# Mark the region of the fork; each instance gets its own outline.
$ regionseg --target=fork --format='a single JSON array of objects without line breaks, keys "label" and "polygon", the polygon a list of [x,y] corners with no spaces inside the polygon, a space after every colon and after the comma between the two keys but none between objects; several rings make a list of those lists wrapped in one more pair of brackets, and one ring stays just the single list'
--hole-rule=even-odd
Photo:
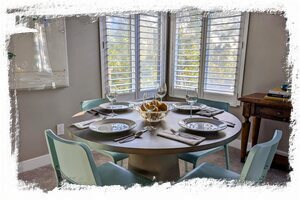
[{"label": "fork", "polygon": [[128,139],[128,138],[135,137],[133,136],[141,134],[147,131],[148,129],[145,128],[141,130],[134,133],[130,134],[126,136],[115,139],[113,140],[116,142]]},{"label": "fork", "polygon": [[226,123],[228,125],[226,126],[233,127],[236,125],[233,123],[228,121],[222,120],[221,120],[218,118],[214,116],[212,116],[212,118]]},{"label": "fork", "polygon": [[141,138],[141,135],[148,130],[143,130],[145,131],[140,131],[136,132],[133,136],[128,137],[123,140],[119,141],[119,143],[124,143],[132,141],[136,139],[137,138]]}]

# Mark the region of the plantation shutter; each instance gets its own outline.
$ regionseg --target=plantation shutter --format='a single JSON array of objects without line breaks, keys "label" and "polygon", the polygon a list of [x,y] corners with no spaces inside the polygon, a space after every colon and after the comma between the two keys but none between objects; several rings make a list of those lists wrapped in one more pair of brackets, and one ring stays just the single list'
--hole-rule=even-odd
[{"label": "plantation shutter", "polygon": [[119,98],[124,100],[141,99],[144,92],[148,92],[150,94],[154,94],[159,83],[163,83],[165,80],[165,59],[166,55],[165,48],[166,40],[165,36],[166,28],[166,14],[159,12],[151,12],[153,13],[118,16],[120,15],[100,17],[100,30],[101,56],[102,88],[103,95],[105,91],[105,86],[109,85],[111,91],[117,91]]},{"label": "plantation shutter", "polygon": [[135,54],[135,20],[133,15],[126,16],[105,16],[104,42],[103,40],[104,49],[102,58],[104,58],[104,64],[105,66],[104,71],[105,85],[109,85],[111,91],[116,91],[119,93],[131,93],[135,92],[135,85],[136,81],[135,74],[136,69]]},{"label": "plantation shutter", "polygon": [[175,55],[174,68],[175,66],[174,75],[174,89],[191,89],[198,88],[200,68],[201,47],[202,17],[202,13],[196,9],[194,10],[189,10],[183,11],[176,13],[175,20],[176,20],[175,25]]},{"label": "plantation shutter", "polygon": [[238,12],[205,12],[195,9],[183,10],[171,15],[171,47],[170,68],[170,96],[175,97],[185,97],[186,90],[191,90],[197,88],[199,93],[200,98],[227,102],[234,106],[239,105],[238,98],[242,89],[243,75],[247,38],[249,14]]},{"label": "plantation shutter", "polygon": [[139,53],[140,75],[140,90],[143,91],[148,90],[155,89],[160,81],[161,61],[161,14],[143,14],[139,16]]},{"label": "plantation shutter", "polygon": [[240,40],[242,31],[241,32],[242,17],[241,13],[235,13],[218,12],[214,13],[208,13],[207,27],[206,40],[205,65],[204,86],[204,92],[218,93],[221,94],[233,95],[236,93],[237,85],[239,58],[241,54],[241,44]]}]

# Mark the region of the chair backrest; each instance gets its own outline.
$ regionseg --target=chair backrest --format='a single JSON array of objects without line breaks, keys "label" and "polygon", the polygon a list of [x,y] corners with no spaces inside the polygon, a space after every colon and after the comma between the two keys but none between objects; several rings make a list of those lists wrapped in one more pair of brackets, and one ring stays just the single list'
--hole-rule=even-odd
[{"label": "chair backrest", "polygon": [[276,130],[273,137],[270,141],[264,143],[258,144],[251,148],[241,173],[240,178],[241,181],[249,181],[260,182],[264,181],[266,175],[270,167],[275,154],[277,149],[278,144],[282,136],[282,131],[280,130]]},{"label": "chair backrest", "polygon": [[52,130],[48,129],[49,130],[45,130],[45,136],[47,141],[48,149],[50,153],[52,160],[52,164],[56,174],[58,180],[58,185],[60,186],[62,180],[65,179],[69,182],[84,185],[101,185],[101,181],[99,177],[96,172],[96,166],[92,155],[90,150],[88,146],[82,143],[63,139],[54,134]]},{"label": "chair backrest", "polygon": [[98,106],[103,103],[109,102],[107,101],[109,100],[105,98],[103,99],[95,99],[82,101],[80,104],[82,112],[83,111],[85,111]]},{"label": "chair backrest", "polygon": [[197,101],[197,103],[201,103],[211,107],[213,107],[224,110],[224,111],[228,112],[229,108],[229,103],[217,101],[210,100],[204,99],[200,99],[200,97]]}]

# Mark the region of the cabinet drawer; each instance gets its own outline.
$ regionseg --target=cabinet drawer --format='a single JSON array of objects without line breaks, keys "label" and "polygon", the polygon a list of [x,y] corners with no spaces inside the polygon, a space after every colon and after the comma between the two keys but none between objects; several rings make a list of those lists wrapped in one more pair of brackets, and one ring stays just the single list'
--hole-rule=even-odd
[{"label": "cabinet drawer", "polygon": [[255,110],[255,114],[261,116],[265,118],[274,119],[280,119],[284,121],[289,121],[290,117],[290,110],[278,109],[273,108],[269,107],[266,107],[256,106]]}]

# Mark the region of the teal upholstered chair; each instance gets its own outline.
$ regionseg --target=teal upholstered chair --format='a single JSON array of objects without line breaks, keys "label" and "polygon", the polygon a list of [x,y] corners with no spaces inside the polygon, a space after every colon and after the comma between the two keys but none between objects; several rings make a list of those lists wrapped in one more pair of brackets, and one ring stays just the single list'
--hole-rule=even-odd
[{"label": "teal upholstered chair", "polygon": [[[121,161],[121,165],[123,165],[123,160],[127,158],[128,158],[128,154],[103,150],[97,150],[97,152],[98,152],[109,157],[117,164],[117,162]],[[81,102],[80,104],[81,106],[81,110],[84,111],[89,110],[100,105],[100,104],[108,102],[108,99],[94,99],[90,100],[86,100]]]},{"label": "teal upholstered chair", "polygon": [[238,174],[232,171],[221,168],[212,164],[206,163],[201,164],[193,170],[188,173],[177,182],[193,178],[204,178],[225,179],[229,180],[252,181],[258,183],[263,182],[270,167],[276,151],[279,142],[282,136],[282,131],[276,130],[273,137],[270,141],[264,143],[258,144],[251,148],[243,168],[241,174]]},{"label": "teal upholstered chair", "polygon": [[63,139],[55,135],[49,128],[48,130],[45,130],[45,135],[48,147],[52,160],[52,164],[56,175],[57,181],[59,187],[61,186],[63,179],[70,183],[78,184],[83,185],[93,185],[104,186],[113,185],[130,186],[136,184],[141,184],[143,185],[152,183],[151,181],[143,177],[138,176],[127,170],[113,163],[109,162],[99,166],[96,166],[91,152],[89,148],[86,144],[79,142],[72,141]]},{"label": "teal upholstered chair", "polygon": [[[185,168],[186,172],[188,171],[187,168],[187,162],[192,163],[194,169],[197,165],[198,161],[206,156],[219,151],[224,150],[226,166],[227,169],[230,169],[230,165],[229,154],[228,146],[226,143],[226,145],[202,151],[192,152],[181,154],[178,155],[179,159],[184,160],[185,162]],[[228,103],[215,101],[203,99],[198,99],[197,102],[200,103],[204,104],[208,106],[213,107],[220,109],[224,109],[222,110],[227,111],[229,110],[229,105]]]},{"label": "teal upholstered chair", "polygon": [[83,111],[89,110],[98,106],[103,103],[105,103],[109,102],[108,99],[93,99],[91,100],[85,100],[80,103],[81,109]]}]

